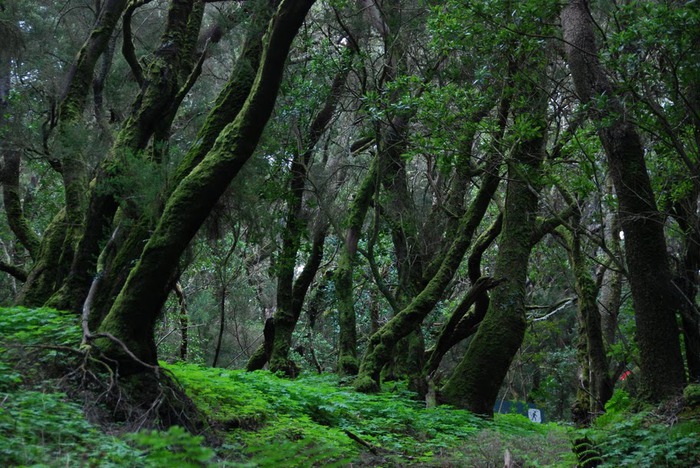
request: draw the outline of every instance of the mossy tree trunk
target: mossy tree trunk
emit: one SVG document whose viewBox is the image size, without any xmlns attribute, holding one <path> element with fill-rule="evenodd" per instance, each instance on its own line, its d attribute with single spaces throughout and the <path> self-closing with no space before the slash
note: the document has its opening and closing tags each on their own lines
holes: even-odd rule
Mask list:
<svg viewBox="0 0 700 468">
<path fill-rule="evenodd" d="M 582 249 L 580 226 L 580 213 L 575 213 L 572 222 L 572 231 L 563 234 L 565 241 L 570 264 L 574 275 L 575 287 L 578 298 L 578 315 L 580 339 L 579 360 L 582 376 L 575 406 L 573 413 L 575 424 L 583 426 L 589 424 L 595 417 L 604 411 L 605 405 L 612 395 L 613 389 L 613 381 L 610 373 L 601 325 L 601 317 L 597 305 L 598 287 L 591 273 L 591 269 Z"/>
<path fill-rule="evenodd" d="M 386 124 L 378 136 L 378 151 L 379 177 L 383 190 L 378 202 L 381 206 L 381 212 L 388 225 L 391 234 L 398 280 L 393 293 L 394 303 L 401 308 L 406 307 L 424 287 L 424 258 L 430 255 L 423 242 L 417 210 L 413 198 L 413 194 L 409 188 L 404 155 L 408 142 L 408 131 L 411 115 L 398 115 Z M 408 379 L 411 389 L 423 392 L 423 386 L 420 382 L 423 364 L 425 344 L 419 321 L 411 333 L 398 341 L 383 371 L 386 379 Z M 406 68 L 403 62 L 399 67 Z"/>
<path fill-rule="evenodd" d="M 53 220 L 49 239 L 46 233 L 42 241 L 41 256 L 34 265 L 15 302 L 30 306 L 42 305 L 55 293 L 69 273 L 76 245 L 83 231 L 88 184 L 88 166 L 81 146 L 75 142 L 81 142 L 83 116 L 97 61 L 106 50 L 127 2 L 126 0 L 110 0 L 103 4 L 93 29 L 78 53 L 68 72 L 66 83 L 58 108 L 58 118 L 54 139 L 58 149 L 52 166 L 60 172 L 63 180 L 65 200 L 65 209 L 63 214 Z"/>
<path fill-rule="evenodd" d="M 252 154 L 273 109 L 290 46 L 314 0 L 287 0 L 282 2 L 269 27 L 262 59 L 251 92 L 236 119 L 223 130 L 212 149 L 190 174 L 183 179 L 168 199 L 163 212 L 138 262 L 131 271 L 125 284 L 110 311 L 101 324 L 99 331 L 109 333 L 127 345 L 140 360 L 150 364 L 157 364 L 153 335 L 156 318 L 168 294 L 171 279 L 176 271 L 180 257 L 222 194 Z M 142 366 L 132 361 L 114 341 L 105 339 L 100 341 L 106 352 L 122 364 L 122 372 L 142 371 Z"/>
<path fill-rule="evenodd" d="M 269 350 L 269 368 L 273 371 L 280 371 L 288 377 L 296 377 L 299 371 L 297 365 L 289 357 L 289 353 L 292 343 L 292 336 L 302 310 L 306 294 L 320 266 L 322 259 L 327 228 L 327 224 L 321 220 L 313 237 L 312 249 L 308 260 L 298 278 L 293 282 L 287 303 L 284 308 L 280 308 L 279 302 L 273 318 L 274 322 L 274 339 L 271 345 L 265 342 L 264 346 Z"/>
<path fill-rule="evenodd" d="M 10 132 L 7 120 L 12 118 L 6 115 L 9 110 L 9 100 L 12 83 L 11 78 L 11 69 L 12 55 L 19 51 L 10 48 L 21 49 L 20 31 L 8 30 L 1 30 L 7 42 L 0 50 L 0 154 L 3 163 L 0 167 L 0 181 L 5 212 L 10 229 L 16 237 L 19 242 L 27 251 L 32 259 L 36 260 L 39 255 L 40 247 L 40 239 L 31 227 L 25 216 L 20 189 L 20 168 L 21 162 L 20 151 L 8 137 Z M 14 268 L 9 264 L 3 262 L 4 268 L 0 268 L 0 271 L 8 272 L 21 281 L 26 281 L 28 274 L 19 268 Z"/>
<path fill-rule="evenodd" d="M 32 229 L 25 215 L 20 190 L 20 152 L 18 149 L 2 147 L 2 156 L 3 160 L 2 171 L 0 175 L 0 184 L 2 184 L 2 194 L 5 211 L 9 226 L 21 244 L 27 251 L 32 259 L 37 259 L 40 251 L 40 238 Z M 3 107 L 0 102 L 0 113 L 4 112 Z M 0 116 L 0 132 L 3 130 Z"/>
<path fill-rule="evenodd" d="M 648 400 L 659 400 L 678 394 L 685 383 L 685 373 L 680 346 L 676 315 L 679 310 L 679 299 L 673 288 L 666 243 L 663 230 L 664 220 L 657 208 L 644 157 L 644 151 L 639 136 L 632 123 L 627 120 L 624 108 L 599 61 L 589 6 L 587 0 L 571 0 L 561 13 L 561 19 L 569 65 L 577 93 L 584 104 L 591 104 L 591 117 L 606 123 L 599 129 L 598 134 L 606 154 L 617 197 L 620 222 L 625 236 L 624 241 L 629 280 L 635 312 L 643 391 Z"/>
<path fill-rule="evenodd" d="M 694 201 L 698 199 L 698 193 L 697 188 L 687 197 L 677 202 L 672 212 L 683 234 L 683 248 L 682 257 L 674 282 L 682 296 L 681 311 L 682 325 L 685 351 L 689 380 L 695 382 L 700 381 L 700 313 L 695 300 L 698 290 L 697 275 L 700 270 L 700 221 L 695 214 L 696 208 Z"/>
<path fill-rule="evenodd" d="M 473 285 L 452 312 L 440 331 L 434 345 L 427 353 L 427 357 L 423 373 L 427 379 L 432 379 L 434 374 L 437 370 L 444 355 L 455 345 L 475 333 L 484 317 L 487 311 L 489 303 L 487 291 L 499 285 L 503 280 L 481 277 L 481 259 L 485 251 L 501 232 L 503 216 L 499 216 L 496 220 L 476 241 L 468 259 L 468 267 L 470 280 Z"/>
<path fill-rule="evenodd" d="M 345 85 L 354 51 L 346 48 L 340 69 L 335 75 L 323 107 L 315 116 L 302 143 L 300 150 L 293 155 L 289 177 L 289 191 L 285 227 L 282 232 L 282 243 L 276 266 L 277 284 L 277 308 L 273 316 L 274 330 L 274 343 L 263 343 L 250 359 L 247 366 L 248 370 L 256 370 L 269 361 L 271 371 L 282 371 L 287 376 L 295 377 L 299 370 L 289 356 L 293 333 L 301 313 L 306 294 L 320 265 L 327 228 L 327 224 L 319 214 L 318 226 L 314 229 L 311 254 L 302 272 L 295 281 L 294 277 L 297 264 L 297 258 L 301 245 L 303 235 L 309 228 L 304 221 L 304 197 L 308 173 L 317 144 L 330 123 Z M 264 350 L 270 350 L 269 357 Z"/>
<path fill-rule="evenodd" d="M 620 230 L 617 213 L 610 207 L 606 207 L 604 229 L 604 241 L 612 257 L 603 274 L 598 304 L 601 318 L 602 335 L 607 346 L 612 346 L 615 342 L 618 325 L 618 317 L 622 301 L 623 264 L 619 234 Z M 614 192 L 612 181 L 608 176 L 605 191 L 606 195 L 612 197 Z"/>
<path fill-rule="evenodd" d="M 273 7 L 274 1 L 263 0 L 256 5 L 248 32 L 240 55 L 227 82 L 216 99 L 193 143 L 176 169 L 168 186 L 164 188 L 162 197 L 165 201 L 176 185 L 198 165 L 213 146 L 217 137 L 228 123 L 233 121 L 245 102 L 253 83 L 262 53 L 263 35 L 274 11 Z M 96 327 L 109 309 L 124 284 L 133 264 L 137 261 L 154 226 L 155 221 L 153 213 L 142 213 L 137 221 L 130 221 L 130 229 L 127 231 L 118 227 L 121 223 L 120 217 L 115 218 L 113 222 L 117 227 L 115 231 L 117 240 L 115 248 L 103 251 L 100 262 L 100 286 L 96 295 L 90 323 Z"/>
<path fill-rule="evenodd" d="M 380 387 L 380 374 L 383 367 L 389 360 L 397 342 L 413 331 L 423 320 L 439 300 L 458 268 L 476 230 L 483 218 L 499 183 L 498 169 L 500 158 L 493 154 L 485 171 L 481 187 L 469 208 L 461 218 L 459 227 L 442 263 L 436 273 L 421 292 L 404 308 L 371 337 L 365 354 L 362 360 L 355 386 L 360 392 L 377 392 Z"/>
<path fill-rule="evenodd" d="M 442 389 L 442 398 L 448 403 L 458 407 L 464 407 L 478 414 L 491 415 L 499 390 L 514 357 L 522 343 L 527 323 L 524 309 L 525 287 L 529 257 L 533 244 L 532 239 L 536 229 L 538 193 L 541 183 L 541 165 L 544 155 L 546 120 L 546 96 L 542 87 L 526 76 L 524 66 L 516 71 L 514 80 L 521 103 L 513 120 L 527 123 L 528 133 L 519 137 L 517 143 L 508 158 L 508 170 L 503 225 L 498 242 L 498 250 L 493 276 L 506 281 L 492 292 L 488 310 L 470 344 L 466 353 Z M 544 64 L 531 62 L 532 68 L 540 67 L 540 73 L 544 74 Z"/>
<path fill-rule="evenodd" d="M 95 274 L 100 245 L 109 235 L 112 222 L 117 209 L 121 205 L 124 217 L 135 222 L 144 208 L 125 194 L 128 189 L 121 178 L 137 160 L 147 160 L 145 152 L 146 147 L 157 132 L 163 133 L 179 107 L 178 96 L 183 94 L 185 84 L 183 76 L 192 70 L 193 56 L 192 48 L 197 39 L 203 13 L 203 3 L 192 0 L 171 0 L 166 26 L 153 58 L 143 73 L 143 83 L 134 104 L 132 112 L 119 133 L 109 154 L 100 165 L 84 216 L 84 228 L 80 234 L 68 277 L 47 302 L 49 306 L 69 310 L 80 311 Z M 123 230 L 132 225 L 131 221 L 122 226 Z M 153 147 L 158 147 L 161 142 L 154 142 Z"/>
<path fill-rule="evenodd" d="M 340 375 L 356 375 L 359 367 L 357 356 L 357 341 L 356 314 L 354 306 L 355 300 L 353 282 L 354 270 L 357 259 L 357 249 L 364 221 L 377 186 L 377 168 L 378 164 L 376 158 L 372 160 L 368 171 L 364 177 L 351 203 L 343 225 L 345 229 L 344 243 L 340 255 L 334 276 L 335 294 L 338 310 L 339 333 L 338 340 L 339 345 L 337 370 Z"/>
</svg>

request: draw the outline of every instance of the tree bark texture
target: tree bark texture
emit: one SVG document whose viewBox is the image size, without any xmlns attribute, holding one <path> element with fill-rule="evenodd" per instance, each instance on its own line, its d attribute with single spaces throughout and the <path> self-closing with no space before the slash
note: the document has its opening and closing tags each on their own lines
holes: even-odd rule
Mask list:
<svg viewBox="0 0 700 468">
<path fill-rule="evenodd" d="M 664 220 L 657 208 L 644 158 L 644 150 L 637 131 L 625 117 L 625 111 L 612 86 L 600 64 L 593 31 L 593 25 L 586 0 L 573 0 L 562 10 L 561 18 L 569 65 L 576 90 L 582 102 L 591 106 L 591 116 L 602 123 L 598 133 L 607 156 L 610 172 L 617 196 L 620 223 L 625 236 L 624 244 L 629 280 L 635 312 L 637 342 L 640 353 L 643 393 L 650 400 L 659 400 L 678 394 L 685 382 L 685 372 L 680 347 L 676 315 L 679 308 L 679 300 L 673 289 L 664 232 Z"/>
<path fill-rule="evenodd" d="M 317 144 L 330 123 L 345 85 L 354 53 L 352 49 L 345 49 L 345 56 L 341 58 L 342 62 L 340 70 L 335 75 L 325 102 L 312 121 L 300 152 L 294 155 L 290 171 L 290 194 L 287 207 L 286 228 L 282 234 L 282 247 L 278 263 L 277 306 L 274 317 L 276 326 L 275 341 L 270 358 L 270 370 L 281 371 L 290 375 L 296 375 L 297 367 L 288 356 L 289 349 L 292 343 L 292 335 L 298 321 L 308 289 L 321 263 L 326 232 L 326 223 L 321 220 L 314 237 L 311 255 L 300 277 L 295 282 L 294 277 L 297 256 L 301 245 L 302 235 L 307 226 L 304 225 L 303 202 L 308 173 Z"/>
<path fill-rule="evenodd" d="M 598 293 L 597 288 L 581 246 L 580 232 L 574 231 L 567 236 L 569 261 L 574 274 L 576 292 L 578 297 L 578 312 L 579 328 L 583 342 L 583 350 L 582 357 L 585 361 L 581 367 L 588 375 L 583 379 L 589 384 L 582 389 L 586 398 L 585 405 L 578 410 L 586 412 L 582 422 L 588 422 L 604 411 L 605 405 L 612 395 L 613 389 L 613 382 L 610 373 L 602 331 L 601 318 L 596 301 Z M 578 213 L 573 224 L 574 229 L 578 228 Z"/>
<path fill-rule="evenodd" d="M 0 174 L 0 182 L 2 185 L 3 202 L 9 227 L 15 235 L 20 243 L 29 253 L 32 259 L 37 259 L 40 248 L 40 238 L 32 229 L 24 213 L 21 196 L 19 179 L 20 175 L 20 151 L 16 149 L 2 148 L 3 166 L 2 174 Z M 0 105 L 0 113 L 4 111 Z M 0 130 L 2 130 L 1 123 Z"/>
<path fill-rule="evenodd" d="M 127 217 L 134 219 L 146 208 L 133 201 L 126 195 L 127 187 L 119 180 L 133 162 L 130 158 L 145 158 L 144 151 L 148 143 L 157 131 L 163 131 L 164 122 L 170 122 L 178 107 L 173 104 L 180 89 L 182 71 L 190 69 L 192 59 L 188 42 L 196 43 L 197 31 L 191 32 L 190 28 L 198 30 L 203 12 L 201 8 L 193 13 L 194 0 L 173 0 L 170 5 L 166 26 L 159 46 L 154 53 L 154 57 L 144 76 L 144 82 L 134 105 L 134 109 L 119 133 L 109 155 L 100 165 L 84 216 L 85 227 L 81 231 L 71 263 L 70 273 L 62 286 L 49 300 L 47 305 L 62 309 L 80 311 L 95 272 L 100 243 L 109 235 L 109 227 L 120 203 Z"/>
<path fill-rule="evenodd" d="M 375 157 L 372 161 L 369 169 L 355 195 L 350 206 L 343 226 L 346 230 L 344 242 L 334 276 L 335 293 L 339 317 L 339 349 L 337 370 L 340 375 L 356 375 L 358 371 L 356 316 L 354 305 L 355 300 L 353 282 L 354 269 L 357 261 L 357 248 L 365 218 L 371 203 L 372 198 L 376 192 L 378 163 Z"/>
<path fill-rule="evenodd" d="M 623 274 L 616 261 L 611 261 L 611 265 L 606 268 L 603 274 L 598 303 L 600 312 L 602 333 L 607 347 L 614 344 L 617 330 L 619 310 L 621 306 Z M 620 229 L 617 212 L 613 209 L 609 208 L 605 214 L 604 235 L 605 244 L 612 255 L 621 261 L 622 257 L 619 233 Z M 606 193 L 612 196 L 614 190 L 611 178 L 609 176 L 606 180 Z"/>
<path fill-rule="evenodd" d="M 132 270 L 120 294 L 100 327 L 101 331 L 109 332 L 125 342 L 140 359 L 154 365 L 157 361 L 153 338 L 155 320 L 166 298 L 170 279 L 177 268 L 179 258 L 220 197 L 252 154 L 273 109 L 290 46 L 314 0 L 285 0 L 280 6 L 269 26 L 263 57 L 251 92 L 236 119 L 223 130 L 212 149 L 196 168 L 182 180 L 167 201 L 164 211 L 138 262 Z M 141 370 L 141 366 L 134 366 L 114 343 L 101 342 L 108 352 L 125 365 L 127 372 Z"/>
<path fill-rule="evenodd" d="M 678 202 L 673 211 L 673 215 L 677 221 L 682 232 L 684 241 L 682 255 L 674 283 L 681 295 L 681 310 L 684 344 L 689 380 L 695 382 L 700 381 L 700 312 L 695 301 L 698 290 L 698 271 L 700 271 L 700 221 L 695 213 L 696 205 L 694 201 L 698 199 L 698 190 L 694 190 L 687 198 Z"/>
<path fill-rule="evenodd" d="M 400 312 L 371 337 L 360 367 L 358 377 L 355 382 L 355 387 L 361 392 L 377 392 L 380 386 L 380 375 L 382 368 L 390 359 L 397 342 L 415 329 L 430 312 L 438 301 L 457 270 L 477 228 L 481 222 L 500 181 L 498 174 L 499 157 L 492 155 L 489 166 L 485 173 L 481 188 L 467 211 L 462 217 L 458 231 L 439 269 L 421 292 Z"/>
<path fill-rule="evenodd" d="M 544 153 L 546 127 L 545 114 L 547 101 L 542 88 L 532 84 L 530 80 L 519 80 L 523 101 L 528 103 L 528 108 L 521 108 L 515 118 L 528 118 L 534 131 L 530 136 L 521 138 L 508 159 L 508 174 L 502 231 L 499 238 L 494 277 L 506 281 L 492 292 L 488 310 L 470 344 L 466 353 L 443 388 L 442 395 L 443 401 L 458 407 L 464 407 L 475 413 L 490 416 L 500 388 L 514 357 L 522 343 L 527 323 L 524 306 L 525 288 L 529 258 L 533 244 L 531 238 L 537 224 L 538 191 L 540 187 L 540 168 Z"/>
<path fill-rule="evenodd" d="M 127 0 L 109 0 L 103 5 L 95 25 L 76 57 L 68 73 L 64 90 L 58 108 L 58 125 L 56 138 L 57 148 L 54 155 L 59 162 L 64 185 L 65 205 L 64 221 L 59 225 L 53 224 L 53 236 L 63 236 L 61 248 L 57 248 L 58 238 L 47 239 L 46 243 L 51 244 L 50 255 L 56 257 L 51 259 L 43 258 L 36 262 L 16 301 L 28 305 L 43 305 L 62 283 L 70 271 L 76 244 L 82 232 L 88 185 L 88 169 L 81 145 L 75 143 L 82 140 L 82 117 L 98 59 L 108 48 L 110 39 L 126 5 Z M 64 231 L 59 233 L 58 228 Z"/>
<path fill-rule="evenodd" d="M 215 101 L 193 143 L 178 166 L 168 187 L 164 187 L 164 200 L 185 176 L 189 174 L 212 148 L 218 136 L 228 123 L 233 121 L 243 106 L 253 84 L 262 52 L 262 38 L 273 12 L 272 1 L 264 1 L 256 10 L 240 56 L 236 63 L 229 79 Z M 102 264 L 104 279 L 101 283 L 100 291 L 96 296 L 95 305 L 91 319 L 91 324 L 96 327 L 108 311 L 127 278 L 131 268 L 141 254 L 155 222 L 151 213 L 142 213 L 138 221 L 131 223 L 131 229 L 125 233 L 121 233 L 117 248 L 103 256 Z M 112 213 L 115 207 L 102 210 L 96 208 L 95 212 Z M 110 202 L 111 198 L 103 197 L 103 202 Z M 104 222 L 110 222 L 109 217 L 105 215 Z M 116 218 L 115 223 L 120 223 Z"/>
</svg>

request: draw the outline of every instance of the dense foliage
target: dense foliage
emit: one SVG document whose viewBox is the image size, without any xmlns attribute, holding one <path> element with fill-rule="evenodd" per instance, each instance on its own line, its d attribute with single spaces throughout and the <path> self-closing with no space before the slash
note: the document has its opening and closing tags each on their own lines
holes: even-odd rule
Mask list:
<svg viewBox="0 0 700 468">
<path fill-rule="evenodd" d="M 573 463 L 570 446 L 582 464 L 681 464 L 697 462 L 694 390 L 700 381 L 700 14 L 694 1 L 492 0 L 425 2 L 414 0 L 88 0 L 0 2 L 0 297 L 3 359 L 0 363 L 3 431 L 11 464 L 93 462 L 105 452 L 104 463 L 283 463 L 287 457 L 304 464 L 500 464 L 505 454 L 532 464 Z M 538 407 L 552 426 L 534 426 L 493 412 L 510 401 Z"/>
</svg>

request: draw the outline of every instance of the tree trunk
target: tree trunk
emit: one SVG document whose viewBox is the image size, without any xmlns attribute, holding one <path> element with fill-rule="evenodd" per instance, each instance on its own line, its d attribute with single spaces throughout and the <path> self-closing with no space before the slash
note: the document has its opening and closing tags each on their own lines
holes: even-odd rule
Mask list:
<svg viewBox="0 0 700 468">
<path fill-rule="evenodd" d="M 463 215 L 455 237 L 438 271 L 421 292 L 402 310 L 370 338 L 367 349 L 362 361 L 355 387 L 361 392 L 377 392 L 380 387 L 380 373 L 383 367 L 390 359 L 396 343 L 415 329 L 430 312 L 438 301 L 457 270 L 476 230 L 482 219 L 499 183 L 498 170 L 499 157 L 492 155 L 479 191 L 467 212 Z"/>
<path fill-rule="evenodd" d="M 76 244 L 82 233 L 88 183 L 87 163 L 83 154 L 84 148 L 75 144 L 83 139 L 82 118 L 97 61 L 107 48 L 111 37 L 126 5 L 127 0 L 109 0 L 104 5 L 93 28 L 68 72 L 66 83 L 58 109 L 58 127 L 55 139 L 58 146 L 57 156 L 64 187 L 65 207 L 61 222 L 52 221 L 52 238 L 41 240 L 45 247 L 41 250 L 52 258 L 41 257 L 34 265 L 16 301 L 25 305 L 43 305 L 60 286 L 69 273 Z M 59 237 L 63 237 L 59 246 Z"/>
<path fill-rule="evenodd" d="M 578 425 L 586 425 L 599 414 L 604 411 L 605 405 L 612 395 L 613 389 L 613 383 L 609 370 L 601 324 L 601 320 L 596 301 L 598 291 L 582 250 L 579 230 L 579 214 L 574 217 L 573 227 L 574 231 L 566 236 L 568 254 L 575 280 L 575 287 L 578 297 L 578 310 L 579 328 L 582 342 L 579 357 L 583 375 L 583 381 L 577 406 Z"/>
<path fill-rule="evenodd" d="M 292 335 L 298 321 L 307 292 L 320 265 L 327 228 L 325 222 L 320 220 L 313 239 L 312 253 L 302 273 L 296 281 L 294 279 L 297 257 L 301 244 L 302 234 L 306 229 L 303 205 L 307 176 L 316 146 L 331 120 L 347 78 L 351 61 L 354 54 L 351 49 L 346 49 L 347 54 L 343 59 L 343 64 L 334 78 L 324 106 L 316 115 L 312 121 L 300 151 L 294 154 L 290 170 L 289 195 L 287 204 L 286 227 L 282 233 L 282 244 L 276 267 L 277 271 L 277 308 L 274 315 L 275 330 L 274 343 L 265 343 L 261 346 L 271 349 L 271 355 L 266 357 L 272 371 L 281 371 L 289 376 L 294 376 L 299 372 L 296 364 L 289 359 L 288 354 L 292 341 Z M 248 370 L 255 370 L 265 364 L 261 357 L 261 350 L 258 350 L 248 364 Z"/>
<path fill-rule="evenodd" d="M 170 280 L 176 270 L 181 255 L 218 200 L 253 152 L 273 109 L 290 45 L 314 0 L 284 0 L 269 28 L 262 60 L 251 92 L 236 119 L 223 130 L 212 149 L 194 170 L 182 180 L 167 201 L 164 211 L 138 262 L 131 271 L 125 285 L 100 327 L 100 331 L 109 332 L 124 343 L 144 362 L 156 365 L 157 359 L 153 341 L 153 331 L 156 318 L 166 298 Z M 142 366 L 132 362 L 114 342 L 101 340 L 107 352 L 121 363 L 123 372 L 142 370 Z"/>
<path fill-rule="evenodd" d="M 19 177 L 20 179 L 20 151 L 16 149 L 2 148 L 2 155 L 4 163 L 0 177 L 4 205 L 9 227 L 15 235 L 20 243 L 29 253 L 32 259 L 37 259 L 40 248 L 40 239 L 32 229 L 26 217 L 25 217 L 21 199 Z M 0 105 L 0 113 L 4 113 L 3 105 Z M 1 120 L 0 116 L 0 131 L 3 131 Z"/>
<path fill-rule="evenodd" d="M 173 188 L 199 164 L 214 145 L 217 137 L 228 124 L 233 121 L 243 106 L 253 84 L 262 52 L 264 31 L 273 13 L 272 5 L 275 1 L 264 1 L 255 13 L 240 56 L 236 63 L 229 79 L 215 101 L 193 143 L 178 166 L 170 183 Z M 104 317 L 124 284 L 133 264 L 137 261 L 152 230 L 154 221 L 151 213 L 144 213 L 137 222 L 133 222 L 129 231 L 120 233 L 115 249 L 103 252 L 101 264 L 101 273 L 104 277 L 90 319 L 91 326 L 96 327 Z M 166 198 L 173 190 L 166 187 L 163 197 Z M 114 223 L 119 224 L 118 218 Z"/>
<path fill-rule="evenodd" d="M 369 169 L 356 193 L 350 206 L 343 226 L 346 230 L 344 244 L 342 248 L 334 276 L 335 292 L 338 310 L 339 332 L 339 349 L 337 370 L 340 375 L 356 375 L 358 371 L 356 316 L 354 305 L 355 301 L 353 283 L 353 279 L 357 248 L 365 218 L 372 199 L 376 191 L 377 177 L 377 160 L 373 159 Z"/>
<path fill-rule="evenodd" d="M 540 167 L 544 155 L 546 98 L 542 89 L 528 81 L 519 84 L 525 89 L 522 96 L 530 108 L 522 109 L 518 118 L 528 118 L 533 134 L 527 138 L 523 138 L 513 151 L 508 162 L 508 175 L 502 232 L 499 239 L 494 275 L 498 279 L 506 279 L 505 283 L 493 291 L 488 310 L 469 346 L 467 352 L 443 388 L 442 395 L 446 402 L 459 407 L 465 407 L 476 413 L 490 416 L 500 388 L 514 357 L 522 343 L 527 325 L 524 306 L 525 286 L 529 256 L 533 245 L 531 240 L 536 226 Z"/>
<path fill-rule="evenodd" d="M 176 97 L 182 85 L 179 78 L 183 70 L 191 69 L 192 57 L 185 57 L 189 52 L 188 42 L 195 42 L 203 11 L 201 7 L 193 13 L 193 0 L 175 0 L 170 3 L 165 31 L 144 76 L 144 83 L 134 103 L 134 109 L 116 138 L 110 153 L 100 165 L 86 210 L 81 213 L 84 226 L 77 235 L 76 248 L 72 253 L 70 273 L 60 288 L 47 302 L 48 306 L 67 310 L 80 311 L 95 272 L 100 245 L 109 234 L 109 227 L 120 204 L 126 217 L 136 220 L 141 212 L 148 209 L 124 194 L 128 189 L 120 179 L 127 172 L 134 159 L 146 160 L 144 150 L 156 131 L 162 128 L 163 122 L 169 122 L 177 109 Z M 190 27 L 197 30 L 188 32 Z"/>
<path fill-rule="evenodd" d="M 644 152 L 639 136 L 630 122 L 626 120 L 624 109 L 599 62 L 587 0 L 571 0 L 561 13 L 561 18 L 569 65 L 577 92 L 583 104 L 591 104 L 592 117 L 606 124 L 599 129 L 599 136 L 606 153 L 619 204 L 619 217 L 624 236 L 625 251 L 636 321 L 643 391 L 646 398 L 654 401 L 677 395 L 685 384 L 685 372 L 680 347 L 676 315 L 679 308 L 678 296 L 673 289 L 663 228 L 664 220 L 657 208 L 644 158 Z"/>
<path fill-rule="evenodd" d="M 467 313 L 475 302 L 489 290 L 497 286 L 501 281 L 496 280 L 484 277 L 479 279 L 470 289 L 459 304 L 454 310 L 447 321 L 441 329 L 435 344 L 431 351 L 428 359 L 426 363 L 424 373 L 429 377 L 436 371 L 443 357 L 456 343 L 461 341 L 456 339 L 458 326 L 461 321 L 465 323 L 461 326 L 466 330 L 475 330 L 483 318 L 483 316 L 479 316 L 474 311 L 467 315 Z M 467 336 L 458 336 L 463 340 Z"/>
<path fill-rule="evenodd" d="M 322 260 L 327 227 L 324 223 L 316 229 L 313 241 L 312 250 L 308 260 L 302 272 L 293 284 L 288 305 L 280 308 L 279 302 L 274 317 L 275 330 L 274 337 L 274 342 L 270 345 L 266 343 L 270 350 L 269 367 L 271 371 L 280 371 L 290 377 L 296 377 L 299 371 L 298 367 L 288 356 L 292 343 L 292 336 L 302 310 L 306 294 L 320 266 Z"/>
<path fill-rule="evenodd" d="M 695 213 L 698 196 L 698 191 L 694 190 L 687 198 L 678 202 L 674 208 L 673 213 L 683 234 L 683 247 L 682 260 L 679 265 L 674 284 L 678 289 L 681 295 L 681 308 L 683 336 L 688 373 L 690 381 L 696 382 L 700 381 L 700 313 L 695 300 L 698 290 L 698 271 L 700 271 L 700 221 Z"/>
<path fill-rule="evenodd" d="M 621 305 L 623 273 L 615 260 L 621 260 L 621 250 L 619 234 L 620 230 L 617 213 L 610 207 L 605 215 L 604 236 L 605 244 L 610 252 L 615 258 L 603 273 L 602 283 L 600 288 L 599 309 L 602 332 L 606 345 L 611 347 L 615 342 L 615 336 L 617 331 L 619 310 Z M 609 176 L 606 180 L 606 195 L 613 196 L 612 180 Z"/>
</svg>

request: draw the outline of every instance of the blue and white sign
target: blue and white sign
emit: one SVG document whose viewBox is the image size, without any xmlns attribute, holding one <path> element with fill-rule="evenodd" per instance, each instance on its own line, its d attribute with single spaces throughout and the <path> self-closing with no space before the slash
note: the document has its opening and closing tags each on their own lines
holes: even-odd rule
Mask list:
<svg viewBox="0 0 700 468">
<path fill-rule="evenodd" d="M 534 404 L 515 401 L 498 401 L 494 407 L 494 413 L 507 414 L 515 413 L 516 414 L 520 414 L 529 418 L 534 423 L 544 423 L 544 416 L 542 411 L 534 406 Z"/>
</svg>

